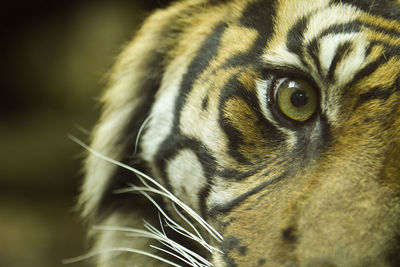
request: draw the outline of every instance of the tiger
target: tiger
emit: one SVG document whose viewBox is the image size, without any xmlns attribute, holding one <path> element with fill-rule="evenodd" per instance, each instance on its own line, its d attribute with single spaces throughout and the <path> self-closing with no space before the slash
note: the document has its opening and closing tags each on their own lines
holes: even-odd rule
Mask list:
<svg viewBox="0 0 400 267">
<path fill-rule="evenodd" d="M 400 266 L 400 0 L 181 0 L 153 12 L 143 23 L 133 38 L 117 58 L 101 101 L 103 108 L 89 145 L 82 144 L 88 151 L 79 204 L 88 226 L 88 235 L 92 241 L 91 251 L 82 258 L 90 258 L 96 266 L 337 266 Z"/>
</svg>

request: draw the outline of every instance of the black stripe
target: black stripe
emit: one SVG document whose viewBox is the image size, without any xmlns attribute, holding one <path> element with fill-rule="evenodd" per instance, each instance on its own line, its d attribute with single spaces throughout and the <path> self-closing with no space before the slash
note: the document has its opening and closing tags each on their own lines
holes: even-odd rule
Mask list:
<svg viewBox="0 0 400 267">
<path fill-rule="evenodd" d="M 214 31 L 206 38 L 201 47 L 192 61 L 183 77 L 180 87 L 180 92 L 176 100 L 173 123 L 173 128 L 170 134 L 160 146 L 156 154 L 157 155 L 155 162 L 157 166 L 164 174 L 162 178 L 169 189 L 171 188 L 166 172 L 165 167 L 168 160 L 175 156 L 176 152 L 183 147 L 183 142 L 187 139 L 181 135 L 179 128 L 179 122 L 182 110 L 190 91 L 192 88 L 194 83 L 200 75 L 209 65 L 212 60 L 217 54 L 218 49 L 222 35 L 225 29 L 226 25 L 224 22 L 215 27 Z"/>
<path fill-rule="evenodd" d="M 393 57 L 397 57 L 400 53 L 400 45 L 393 45 L 384 41 L 373 41 L 369 43 L 368 50 L 369 54 L 371 52 L 373 47 L 376 46 L 382 46 L 384 49 L 384 53 L 387 60 Z"/>
<path fill-rule="evenodd" d="M 228 153 L 239 162 L 242 164 L 250 165 L 251 164 L 250 160 L 243 155 L 239 150 L 244 143 L 243 134 L 231 124 L 229 120 L 225 116 L 224 111 L 225 107 L 225 103 L 230 100 L 238 94 L 238 90 L 245 90 L 237 79 L 237 73 L 228 81 L 224 87 L 221 92 L 218 110 L 219 114 L 218 119 L 219 124 L 224 132 L 226 133 L 228 140 Z"/>
<path fill-rule="evenodd" d="M 379 0 L 374 1 L 368 0 L 332 0 L 331 3 L 336 4 L 348 4 L 354 6 L 363 11 L 370 14 L 382 17 L 386 19 L 394 20 L 399 22 L 400 14 L 400 8 L 399 4 L 395 1 L 387 0 Z"/>
<path fill-rule="evenodd" d="M 234 127 L 229 119 L 227 119 L 224 113 L 226 102 L 232 99 L 242 99 L 247 104 L 249 108 L 253 109 L 257 121 L 255 122 L 259 128 L 263 136 L 263 140 L 259 140 L 258 146 L 265 145 L 265 151 L 272 150 L 281 143 L 284 139 L 279 129 L 278 129 L 262 115 L 256 95 L 248 92 L 238 80 L 239 72 L 230 79 L 221 90 L 219 105 L 218 111 L 219 109 L 218 121 L 223 131 L 225 132 L 228 139 L 228 153 L 240 163 L 247 165 L 255 165 L 254 159 L 248 158 L 240 152 L 240 148 L 251 145 L 246 143 L 244 139 L 243 133 Z M 274 140 L 274 146 L 267 142 L 267 140 Z M 244 68 L 242 71 L 246 71 Z"/>
<path fill-rule="evenodd" d="M 392 92 L 391 88 L 383 89 L 385 88 L 379 87 L 373 87 L 367 92 L 360 95 L 357 100 L 356 103 L 353 108 L 353 111 L 366 102 L 377 99 L 386 100 L 389 98 L 392 93 Z"/>
<path fill-rule="evenodd" d="M 235 207 L 240 204 L 244 201 L 249 197 L 259 192 L 269 185 L 273 185 L 281 180 L 286 176 L 286 172 L 277 177 L 262 183 L 243 194 L 239 196 L 225 204 L 217 206 L 211 209 L 209 213 L 210 215 L 214 215 L 220 213 L 226 213 L 230 211 Z"/>
<path fill-rule="evenodd" d="M 324 37 L 330 34 L 335 34 L 346 33 L 359 32 L 361 28 L 361 24 L 360 23 L 350 22 L 352 23 L 348 23 L 338 24 L 332 25 L 313 38 L 307 46 L 307 52 L 311 57 L 313 60 L 318 72 L 320 76 L 324 76 L 322 74 L 321 66 L 319 58 L 319 49 L 320 51 L 319 43 L 323 37 Z M 301 50 L 300 46 L 297 50 Z M 305 64 L 307 63 L 302 62 Z"/>
<path fill-rule="evenodd" d="M 304 169 L 304 165 L 311 164 L 315 159 L 319 157 L 320 153 L 329 147 L 331 140 L 331 135 L 328 123 L 326 117 L 317 118 L 321 121 L 321 132 L 318 138 L 314 140 L 309 140 L 310 134 L 304 129 L 299 129 L 298 140 L 303 140 L 297 144 L 294 150 L 277 152 L 278 156 L 268 159 L 258 166 L 255 166 L 251 171 L 242 173 L 234 172 L 231 174 L 239 176 L 235 180 L 241 180 L 257 173 L 260 171 L 265 170 L 258 176 L 263 177 L 267 177 L 272 173 L 268 166 L 279 166 L 280 169 L 285 169 L 284 173 L 276 177 L 264 182 L 229 202 L 225 204 L 214 207 L 209 211 L 210 215 L 214 215 L 218 213 L 224 213 L 228 212 L 251 196 L 259 192 L 269 185 L 275 184 L 285 178 L 289 175 L 294 176 L 299 172 Z M 219 174 L 224 175 L 231 175 L 230 170 L 226 170 Z M 272 141 L 276 139 L 268 139 Z M 279 151 L 277 147 L 275 151 Z M 308 129 L 309 132 L 312 129 Z"/>
<path fill-rule="evenodd" d="M 329 82 L 334 82 L 334 73 L 338 64 L 348 55 L 351 50 L 351 44 L 353 44 L 349 41 L 347 41 L 343 43 L 336 47 L 335 54 L 335 55 L 329 67 L 329 69 L 326 77 Z"/>
<path fill-rule="evenodd" d="M 362 22 L 363 26 L 372 30 L 378 33 L 385 34 L 390 36 L 394 38 L 400 38 L 400 28 L 396 29 L 397 28 L 389 29 L 388 29 L 384 27 L 380 27 L 380 25 L 378 24 L 373 24 Z"/>
<path fill-rule="evenodd" d="M 377 45 L 374 41 L 373 43 L 369 43 L 365 51 L 365 56 L 368 57 L 376 46 Z"/>
<path fill-rule="evenodd" d="M 307 47 L 307 51 L 308 55 L 310 55 L 317 69 L 317 72 L 321 75 L 319 76 L 323 76 L 321 68 L 321 66 L 319 58 L 319 54 L 320 48 L 318 40 L 313 42 L 311 42 Z"/>
<path fill-rule="evenodd" d="M 168 161 L 174 158 L 181 149 L 188 148 L 192 150 L 197 156 L 202 166 L 207 183 L 207 184 L 204 188 L 200 189 L 199 202 L 202 215 L 205 215 L 205 200 L 209 193 L 209 189 L 212 184 L 211 178 L 215 172 L 215 160 L 200 142 L 188 138 L 182 135 L 179 129 L 179 122 L 182 110 L 186 102 L 186 99 L 193 87 L 193 84 L 209 65 L 210 62 L 216 57 L 221 38 L 226 27 L 226 23 L 221 23 L 215 27 L 214 31 L 206 38 L 201 47 L 192 61 L 183 77 L 180 87 L 180 93 L 176 100 L 174 115 L 173 128 L 170 134 L 160 146 L 156 154 L 157 155 L 155 162 L 168 189 L 171 190 L 171 186 L 169 180 L 166 169 Z"/>
<path fill-rule="evenodd" d="M 379 87 L 375 87 L 371 88 L 368 92 L 361 94 L 358 98 L 353 108 L 353 112 L 354 111 L 364 103 L 369 101 L 378 99 L 386 101 L 392 94 L 400 91 L 400 77 L 398 78 L 397 78 L 393 85 L 389 85 L 391 86 L 387 88 Z"/>
<path fill-rule="evenodd" d="M 258 164 L 253 165 L 249 171 L 247 171 L 241 172 L 235 169 L 224 168 L 224 169 L 217 171 L 216 175 L 217 175 L 223 178 L 230 180 L 240 181 L 250 177 L 261 171 L 269 166 L 270 164 L 274 162 L 274 160 L 271 160 L 271 158 L 267 156 L 264 156 L 263 161 Z M 264 173 L 262 176 L 266 175 Z"/>
<path fill-rule="evenodd" d="M 202 101 L 202 110 L 205 111 L 208 109 L 209 103 L 209 97 L 207 94 L 207 97 L 206 95 Z"/>
<path fill-rule="evenodd" d="M 298 20 L 295 24 L 288 32 L 286 41 L 286 45 L 289 51 L 296 54 L 302 59 L 303 59 L 303 52 L 304 34 L 307 28 L 309 21 L 309 16 L 305 16 Z M 302 63 L 305 64 L 305 62 Z"/>
<path fill-rule="evenodd" d="M 400 53 L 400 47 L 391 46 L 385 43 L 377 41 L 370 44 L 366 52 L 367 56 L 372 51 L 375 46 L 379 45 L 384 47 L 384 51 L 382 55 L 377 58 L 374 62 L 372 62 L 362 69 L 355 75 L 351 81 L 348 86 L 353 86 L 360 81 L 374 72 L 382 65 L 389 61 L 393 57 L 397 57 Z M 369 89 L 369 91 L 365 93 L 360 95 L 355 104 L 352 111 L 354 111 L 363 104 L 368 101 L 375 99 L 380 99 L 385 100 L 389 98 L 392 93 L 399 91 L 399 78 L 397 78 L 394 84 L 386 87 L 376 87 Z"/>
<path fill-rule="evenodd" d="M 188 138 L 181 136 L 182 140 L 177 141 L 173 140 L 174 141 L 173 145 L 176 145 L 176 150 L 171 151 L 166 155 L 165 155 L 167 159 L 157 163 L 160 164 L 161 172 L 162 177 L 167 181 L 167 189 L 172 192 L 170 182 L 169 184 L 169 179 L 174 177 L 169 177 L 166 171 L 168 160 L 173 160 L 178 154 L 181 150 L 186 149 L 190 149 L 196 156 L 200 164 L 205 178 L 207 182 L 205 186 L 199 190 L 198 202 L 199 204 L 201 216 L 205 219 L 207 215 L 206 212 L 205 202 L 206 203 L 205 199 L 208 197 L 210 189 L 213 184 L 213 180 L 211 179 L 214 175 L 216 171 L 216 160 L 212 155 L 205 147 L 202 143 L 193 139 Z M 183 161 L 182 164 L 186 164 Z"/>
<path fill-rule="evenodd" d="M 199 203 L 201 215 L 206 218 L 205 200 L 209 194 L 210 189 L 213 184 L 212 178 L 216 172 L 216 168 L 217 164 L 215 159 L 212 155 L 202 143 L 196 140 L 177 134 L 173 138 L 169 139 L 168 149 L 162 150 L 160 155 L 157 155 L 157 165 L 161 171 L 161 175 L 162 179 L 164 179 L 166 186 L 169 191 L 173 192 L 169 180 L 174 177 L 169 177 L 167 172 L 168 162 L 173 159 L 178 155 L 181 150 L 186 149 L 190 149 L 196 156 L 198 160 L 202 167 L 203 173 L 206 180 L 206 184 L 203 188 L 199 189 Z M 182 164 L 186 164 L 183 161 Z"/>
<path fill-rule="evenodd" d="M 353 21 L 349 22 L 331 25 L 314 38 L 313 40 L 320 40 L 321 38 L 330 34 L 352 33 L 356 33 L 360 32 L 363 26 L 362 22 L 356 21 Z"/>
<path fill-rule="evenodd" d="M 349 87 L 353 86 L 361 80 L 370 75 L 377 69 L 385 62 L 387 61 L 387 58 L 383 55 L 382 55 L 375 60 L 367 65 L 354 75 L 353 79 L 348 83 L 347 87 Z"/>
<path fill-rule="evenodd" d="M 394 47 L 382 42 L 374 42 L 370 43 L 366 51 L 366 55 L 370 55 L 369 54 L 372 50 L 374 46 L 379 45 L 383 46 L 385 52 L 374 61 L 370 63 L 355 74 L 352 80 L 348 83 L 347 87 L 349 87 L 353 86 L 361 80 L 370 75 L 383 64 L 393 57 L 399 56 L 400 52 L 400 47 Z"/>
<path fill-rule="evenodd" d="M 262 35 L 267 38 L 272 35 L 273 29 L 273 20 L 275 13 L 274 7 L 276 1 L 274 0 L 264 1 L 266 0 L 257 0 L 257 1 L 250 3 L 245 9 L 240 19 L 240 24 L 246 27 L 255 29 Z"/>
<path fill-rule="evenodd" d="M 180 112 L 182 107 L 185 103 L 186 98 L 192 88 L 194 83 L 209 65 L 212 60 L 216 57 L 221 39 L 222 36 L 227 26 L 224 22 L 215 27 L 214 31 L 209 35 L 203 43 L 200 49 L 192 60 L 192 61 L 183 77 L 180 87 L 181 91 L 180 97 L 175 108 L 176 113 L 175 119 L 179 119 Z"/>
<path fill-rule="evenodd" d="M 262 65 L 261 57 L 266 46 L 273 33 L 273 19 L 275 15 L 274 4 L 275 6 L 275 0 L 266 1 L 262 0 L 258 0 L 249 4 L 245 9 L 239 21 L 240 25 L 247 28 L 254 29 L 258 32 L 258 36 L 253 45 L 248 52 L 243 53 L 239 53 L 231 57 L 221 68 L 228 68 L 241 66 L 242 67 L 249 65 L 251 65 L 253 68 L 258 65 L 260 70 Z"/>
<path fill-rule="evenodd" d="M 216 57 L 221 39 L 226 27 L 226 23 L 221 23 L 215 27 L 214 31 L 206 38 L 196 56 L 192 60 L 192 61 L 183 77 L 180 87 L 181 91 L 176 101 L 174 115 L 175 113 L 174 121 L 173 125 L 177 127 L 179 123 L 180 116 L 187 97 L 192 89 L 194 83 L 209 65 L 212 60 Z M 173 132 L 170 137 L 177 133 Z M 166 141 L 168 143 L 168 137 Z"/>
<path fill-rule="evenodd" d="M 134 156 L 133 150 L 136 138 L 141 125 L 148 116 L 156 93 L 160 85 L 163 69 L 159 59 L 164 57 L 164 55 L 160 53 L 154 52 L 147 64 L 147 66 L 151 66 L 148 73 L 147 80 L 143 81 L 143 85 L 140 89 L 142 93 L 143 99 L 135 110 L 130 116 L 130 122 L 116 138 L 118 138 L 118 145 L 121 145 L 124 149 L 122 153 L 122 157 L 121 162 L 146 173 L 146 168 L 144 164 Z M 107 184 L 96 209 L 94 212 L 95 217 L 98 219 L 108 216 L 108 213 L 120 208 L 127 207 L 134 205 L 140 200 L 133 200 L 132 197 L 127 194 L 114 194 L 115 190 L 127 187 L 128 184 L 133 183 L 138 180 L 135 174 L 123 168 L 117 168 L 113 176 L 108 178 Z"/>
<path fill-rule="evenodd" d="M 273 33 L 273 20 L 275 12 L 274 7 L 276 1 L 266 1 L 260 0 L 249 4 L 245 9 L 241 17 L 239 22 L 243 27 L 255 29 L 259 34 L 251 49 L 247 52 L 237 54 L 228 60 L 221 68 L 241 67 L 246 68 L 246 66 L 255 66 L 261 69 L 262 64 L 261 57 L 266 46 Z M 242 135 L 238 130 L 231 126 L 229 122 L 225 120 L 222 112 L 225 102 L 234 96 L 244 97 L 239 93 L 245 91 L 244 87 L 237 80 L 237 75 L 236 77 L 231 78 L 222 90 L 219 107 L 219 122 L 222 128 L 226 132 L 229 139 L 229 151 L 230 155 L 243 164 L 251 164 L 251 162 L 239 152 L 240 144 L 244 144 Z M 257 100 L 250 100 L 249 106 L 256 107 L 258 108 L 258 104 Z M 260 112 L 256 112 L 256 114 L 260 114 Z"/>
</svg>

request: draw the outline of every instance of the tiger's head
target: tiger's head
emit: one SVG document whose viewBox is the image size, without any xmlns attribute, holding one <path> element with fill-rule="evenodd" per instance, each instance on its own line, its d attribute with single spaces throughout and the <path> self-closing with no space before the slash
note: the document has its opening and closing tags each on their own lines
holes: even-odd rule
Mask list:
<svg viewBox="0 0 400 267">
<path fill-rule="evenodd" d="M 94 252 L 99 266 L 154 266 L 162 264 L 157 257 L 169 257 L 166 263 L 196 266 L 399 266 L 400 257 L 400 2 L 387 0 L 365 1 L 329 0 L 185 0 L 153 14 L 118 59 L 103 99 L 104 107 L 101 119 L 94 131 L 81 198 L 83 213 L 95 227 L 92 232 L 95 238 Z"/>
</svg>

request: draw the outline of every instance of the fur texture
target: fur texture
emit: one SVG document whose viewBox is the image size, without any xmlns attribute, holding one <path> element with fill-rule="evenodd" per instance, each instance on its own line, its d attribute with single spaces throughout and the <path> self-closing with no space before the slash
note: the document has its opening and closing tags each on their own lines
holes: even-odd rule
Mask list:
<svg viewBox="0 0 400 267">
<path fill-rule="evenodd" d="M 148 18 L 132 42 L 119 57 L 103 99 L 104 107 L 102 117 L 93 132 L 92 146 L 86 162 L 86 176 L 80 200 L 84 216 L 93 225 L 101 225 L 92 230 L 97 266 L 159 266 L 163 262 L 132 249 L 159 256 L 180 265 L 207 266 L 399 266 L 400 249 L 400 1 L 256 0 L 185 0 L 157 12 Z M 297 121 L 286 116 L 277 100 L 278 91 L 285 82 L 298 80 L 309 85 L 317 96 L 317 108 L 306 121 Z M 159 238 L 156 239 L 135 229 L 145 229 Z M 179 234 L 180 225 L 193 234 Z M 173 250 L 174 257 L 159 249 Z M 151 176 L 155 182 L 148 180 L 144 174 Z"/>
</svg>

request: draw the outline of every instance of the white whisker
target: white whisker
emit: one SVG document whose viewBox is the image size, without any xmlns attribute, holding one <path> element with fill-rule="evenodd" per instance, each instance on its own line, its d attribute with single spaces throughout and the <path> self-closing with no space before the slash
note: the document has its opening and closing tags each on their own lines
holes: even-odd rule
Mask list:
<svg viewBox="0 0 400 267">
<path fill-rule="evenodd" d="M 178 252 L 184 256 L 185 257 L 189 257 L 189 260 L 194 261 L 192 257 L 191 257 L 180 248 L 177 245 L 177 243 L 167 237 L 162 235 L 161 233 L 156 230 L 152 229 L 152 225 L 151 227 L 148 226 L 146 221 L 145 227 L 149 230 L 147 231 L 143 230 L 134 228 L 121 227 L 115 226 L 97 226 L 93 227 L 94 230 L 109 231 L 127 232 L 127 236 L 148 238 L 156 240 L 167 247 L 172 249 Z"/>
<path fill-rule="evenodd" d="M 158 213 L 159 220 L 160 226 L 164 235 L 166 236 L 166 235 L 162 221 L 162 219 L 160 213 Z"/>
<path fill-rule="evenodd" d="M 161 242 L 162 244 L 171 249 L 179 253 L 194 265 L 195 265 L 199 262 L 197 260 L 187 253 L 187 249 L 178 243 L 172 240 L 168 239 L 166 239 L 170 242 Z M 149 230 L 151 232 L 157 235 L 161 234 L 159 231 L 150 224 L 147 222 L 145 222 L 145 228 Z"/>
<path fill-rule="evenodd" d="M 176 267 L 182 267 L 182 265 L 177 264 L 168 260 L 158 256 L 141 250 L 129 248 L 121 247 L 118 247 L 114 248 L 109 248 L 91 252 L 81 256 L 69 259 L 66 259 L 61 262 L 64 264 L 69 264 L 78 262 L 97 256 L 101 254 L 115 252 L 127 252 L 139 254 L 147 256 L 158 260 Z"/>
<path fill-rule="evenodd" d="M 195 235 L 181 226 L 168 216 L 161 208 L 152 197 L 144 193 L 145 191 L 155 193 L 165 197 L 169 199 L 169 195 L 165 194 L 165 193 L 153 188 L 139 187 L 135 186 L 131 186 L 131 188 L 125 189 L 117 190 L 118 193 L 130 192 L 134 192 L 138 191 L 142 193 L 145 197 L 149 199 L 165 218 L 170 223 L 166 223 L 170 228 L 184 236 L 197 242 L 207 249 L 208 251 L 212 253 L 215 251 L 222 252 L 216 248 L 210 245 L 202 238 L 200 234 L 197 230 L 194 225 L 177 210 L 176 206 L 174 206 L 175 211 L 180 215 L 182 219 L 190 225 L 196 232 L 198 236 Z"/>
<path fill-rule="evenodd" d="M 74 124 L 74 126 L 77 130 L 86 135 L 90 135 L 90 130 L 89 130 L 78 124 Z"/>
<path fill-rule="evenodd" d="M 212 264 L 208 261 L 196 253 L 183 246 L 175 241 L 170 239 L 157 229 L 149 223 L 145 221 L 144 226 L 148 231 L 143 230 L 134 228 L 123 227 L 113 226 L 97 226 L 93 227 L 94 230 L 126 232 L 128 236 L 141 237 L 153 239 L 158 241 L 177 252 L 194 264 L 201 262 L 207 266 L 212 266 Z"/>
<path fill-rule="evenodd" d="M 137 237 L 141 237 L 153 239 L 160 241 L 160 240 L 164 240 L 166 239 L 165 237 L 161 235 L 161 236 L 155 233 L 147 231 L 140 229 L 123 227 L 113 226 L 94 226 L 93 228 L 94 230 L 109 231 L 113 231 L 124 232 L 129 233 L 129 236 L 135 235 L 133 236 Z"/>
<path fill-rule="evenodd" d="M 131 188 L 118 190 L 116 192 L 120 193 L 125 192 L 135 192 L 137 191 L 141 193 L 147 198 L 149 199 L 165 218 L 175 226 L 182 230 L 183 231 L 193 239 L 193 237 L 197 240 L 196 236 L 182 227 L 167 215 L 151 196 L 143 192 L 151 192 L 165 197 L 167 198 L 171 197 L 169 195 L 156 189 L 152 188 L 140 187 L 132 186 Z M 202 242 L 203 241 L 205 240 L 201 238 Z M 196 230 L 195 228 L 196 232 L 199 232 Z"/>
<path fill-rule="evenodd" d="M 148 116 L 144 121 L 140 127 L 137 134 L 135 142 L 134 153 L 135 155 L 137 152 L 138 144 L 142 133 L 144 129 L 147 125 L 151 118 L 151 116 Z"/>
<path fill-rule="evenodd" d="M 223 239 L 222 235 L 220 234 L 210 225 L 195 212 L 191 208 L 181 201 L 164 187 L 159 183 L 149 176 L 138 170 L 130 166 L 120 162 L 112 159 L 102 154 L 86 145 L 86 144 L 75 137 L 70 135 L 69 138 L 90 152 L 98 157 L 111 163 L 131 171 L 136 174 L 140 176 L 153 184 L 166 194 L 168 197 L 170 199 L 185 211 L 196 221 L 212 236 L 217 240 L 221 242 Z"/>
<path fill-rule="evenodd" d="M 188 261 L 184 258 L 183 258 L 180 256 L 172 252 L 162 248 L 152 245 L 149 246 L 155 249 L 163 252 L 173 256 L 174 257 L 175 257 L 180 260 L 191 266 L 197 266 L 192 263 Z"/>
<path fill-rule="evenodd" d="M 214 251 L 216 251 L 220 253 L 222 253 L 222 251 L 208 244 L 198 231 L 194 225 L 178 210 L 174 203 L 172 203 L 172 205 L 175 211 L 197 234 L 198 238 L 195 235 L 191 234 L 189 238 L 190 238 L 196 241 L 205 247 L 209 252 L 214 253 Z"/>
<path fill-rule="evenodd" d="M 172 203 L 172 205 L 175 211 L 181 219 L 185 221 L 195 232 L 199 238 L 203 241 L 205 240 L 203 238 L 197 229 L 183 214 L 179 211 L 174 203 Z"/>
<path fill-rule="evenodd" d="M 183 236 L 193 240 L 197 242 L 201 245 L 212 254 L 216 251 L 222 253 L 220 250 L 210 245 L 205 241 L 197 238 L 195 238 L 192 236 L 190 236 L 181 231 L 181 230 L 173 225 L 172 225 L 167 222 L 166 221 L 166 226 L 167 226 L 176 232 Z"/>
</svg>

